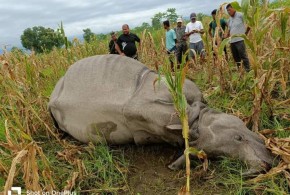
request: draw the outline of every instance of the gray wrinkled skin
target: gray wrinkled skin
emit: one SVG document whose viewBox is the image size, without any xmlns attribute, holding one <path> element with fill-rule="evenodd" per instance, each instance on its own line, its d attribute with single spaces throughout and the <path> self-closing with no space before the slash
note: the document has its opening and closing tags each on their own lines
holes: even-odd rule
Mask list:
<svg viewBox="0 0 290 195">
<path fill-rule="evenodd" d="M 60 79 L 51 95 L 48 108 L 59 128 L 68 133 L 81 142 L 87 143 L 91 141 L 95 143 L 105 142 L 109 144 L 120 144 L 135 143 L 139 145 L 165 142 L 177 146 L 183 146 L 184 142 L 179 119 L 175 112 L 170 93 L 162 82 L 155 85 L 155 90 L 153 84 L 158 75 L 145 67 L 142 63 L 127 57 L 116 55 L 101 55 L 83 59 L 72 65 L 64 76 Z M 190 130 L 190 144 L 205 151 L 210 156 L 228 156 L 241 159 L 250 165 L 249 174 L 256 173 L 263 169 L 265 164 L 272 164 L 273 158 L 258 135 L 250 131 L 239 118 L 207 108 L 202 102 L 202 94 L 198 88 L 193 82 L 186 80 L 184 86 L 184 92 L 188 103 L 187 108 Z M 185 166 L 184 155 L 168 166 L 171 170 L 175 170 Z"/>
<path fill-rule="evenodd" d="M 204 150 L 209 157 L 226 156 L 242 160 L 250 167 L 249 170 L 243 173 L 244 176 L 252 176 L 262 171 L 266 171 L 272 165 L 274 160 L 273 156 L 266 148 L 262 139 L 255 133 L 249 130 L 240 119 L 235 116 L 216 111 L 209 108 L 203 107 L 199 115 L 198 126 L 190 129 L 190 134 L 194 136 L 196 139 L 190 142 L 190 146 L 192 146 Z M 170 169 L 175 170 L 182 168 L 185 163 L 185 158 L 184 155 L 168 166 Z"/>
</svg>

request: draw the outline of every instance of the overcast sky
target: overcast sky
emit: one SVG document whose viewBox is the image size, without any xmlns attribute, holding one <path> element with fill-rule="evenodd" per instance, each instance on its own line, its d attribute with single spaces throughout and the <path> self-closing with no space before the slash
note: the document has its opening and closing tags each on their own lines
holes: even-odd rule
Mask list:
<svg viewBox="0 0 290 195">
<path fill-rule="evenodd" d="M 176 8 L 176 14 L 188 17 L 191 12 L 210 14 L 212 10 L 227 1 L 219 0 L 189 0 L 185 1 L 167 0 L 118 0 L 111 1 L 107 0 L 21 0 L 0 0 L 0 47 L 3 48 L 6 44 L 8 47 L 15 46 L 20 47 L 21 45 L 20 37 L 25 29 L 34 27 L 35 26 L 44 26 L 42 27 L 57 29 L 62 20 L 64 26 L 65 32 L 68 37 L 81 36 L 83 35 L 83 29 L 90 28 L 95 33 L 107 33 L 113 30 L 120 30 L 123 23 L 127 23 L 132 28 L 140 25 L 144 22 L 151 24 L 151 19 L 157 12 L 164 12 L 169 8 Z"/>
</svg>

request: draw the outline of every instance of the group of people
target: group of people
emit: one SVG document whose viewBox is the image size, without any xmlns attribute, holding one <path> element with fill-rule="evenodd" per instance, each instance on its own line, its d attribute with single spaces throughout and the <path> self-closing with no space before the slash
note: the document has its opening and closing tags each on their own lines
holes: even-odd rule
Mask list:
<svg viewBox="0 0 290 195">
<path fill-rule="evenodd" d="M 205 33 L 202 22 L 197 20 L 197 16 L 196 13 L 190 13 L 190 22 L 184 27 L 182 18 L 178 18 L 176 28 L 172 29 L 170 27 L 170 22 L 167 20 L 163 22 L 164 29 L 166 30 L 166 49 L 168 54 L 175 54 L 178 64 L 182 63 L 182 58 L 188 49 L 187 41 L 189 38 L 189 59 L 195 59 L 199 55 L 202 63 L 204 60 L 206 55 L 202 38 L 202 35 Z M 219 22 L 222 30 L 215 33 L 217 25 L 216 19 L 217 9 L 213 10 L 211 14 L 213 19 L 210 23 L 208 32 L 210 37 L 213 38 L 217 34 L 221 40 L 231 36 L 230 43 L 230 47 L 234 60 L 239 68 L 242 64 L 246 72 L 250 71 L 250 65 L 246 50 L 245 44 L 243 38 L 235 35 L 247 34 L 251 28 L 246 28 L 244 23 L 243 14 L 234 9 L 231 4 L 227 4 L 226 9 L 230 17 L 228 21 L 221 18 Z M 138 42 L 141 46 L 141 41 L 138 36 L 130 32 L 128 24 L 124 24 L 122 27 L 123 34 L 117 38 L 114 32 L 111 33 L 111 40 L 109 44 L 109 49 L 111 54 L 118 54 L 127 56 L 138 60 L 136 42 Z M 229 59 L 225 48 L 224 50 L 226 59 Z M 173 68 L 173 62 L 171 59 L 171 65 Z M 212 44 L 217 44 L 216 42 Z"/>
<path fill-rule="evenodd" d="M 124 24 L 122 27 L 123 34 L 121 35 L 117 38 L 117 36 L 115 32 L 112 32 L 111 35 L 111 40 L 109 43 L 109 50 L 110 54 L 117 54 L 130 57 L 134 59 L 138 59 L 136 42 L 138 42 L 140 48 L 141 42 L 141 41 L 139 37 L 135 34 L 130 32 L 129 26 L 128 24 Z"/>
</svg>

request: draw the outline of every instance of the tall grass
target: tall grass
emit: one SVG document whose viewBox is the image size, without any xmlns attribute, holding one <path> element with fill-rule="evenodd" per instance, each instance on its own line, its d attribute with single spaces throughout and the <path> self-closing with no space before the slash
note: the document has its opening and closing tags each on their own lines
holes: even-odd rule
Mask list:
<svg viewBox="0 0 290 195">
<path fill-rule="evenodd" d="M 246 23 L 251 29 L 249 36 L 239 35 L 245 39 L 245 42 L 249 49 L 248 53 L 251 65 L 253 77 L 254 85 L 250 88 L 253 99 L 253 105 L 251 118 L 250 122 L 252 122 L 252 129 L 257 132 L 260 127 L 262 105 L 264 102 L 267 107 L 269 115 L 273 115 L 273 112 L 275 104 L 273 99 L 272 94 L 278 91 L 277 86 L 281 85 L 281 96 L 287 97 L 287 93 L 286 86 L 289 81 L 289 60 L 286 60 L 284 57 L 289 50 L 288 45 L 289 47 L 289 31 L 287 35 L 287 24 L 289 24 L 288 20 L 290 11 L 286 8 L 278 10 L 269 9 L 267 0 L 262 2 L 257 0 L 251 1 L 245 0 L 241 1 L 241 6 L 236 2 L 232 2 L 232 6 L 238 11 L 243 11 Z M 219 48 L 219 55 L 226 44 L 230 38 L 222 42 Z M 221 84 L 221 88 L 225 89 L 224 81 Z M 249 77 L 244 78 L 242 82 L 245 82 Z M 221 75 L 219 80 L 224 80 Z M 222 14 L 223 9 L 220 9 Z"/>
<path fill-rule="evenodd" d="M 25 189 L 35 191 L 66 190 L 79 189 L 77 190 L 101 189 L 98 191 L 116 191 L 125 183 L 122 171 L 122 162 L 113 157 L 107 146 L 91 147 L 87 149 L 78 148 L 70 143 L 60 139 L 61 135 L 53 128 L 53 124 L 47 111 L 47 103 L 50 95 L 58 79 L 64 74 L 68 67 L 76 61 L 89 56 L 106 53 L 107 49 L 106 44 L 97 42 L 90 44 L 84 44 L 75 39 L 72 46 L 66 49 L 53 50 L 50 54 L 38 55 L 33 53 L 29 55 L 21 53 L 5 53 L 1 58 L 2 68 L 0 76 L 0 80 L 1 84 L 0 88 L 1 100 L 0 146 L 1 159 L 0 161 L 1 183 L 5 182 L 4 188 L 0 187 L 1 191 L 6 191 L 16 185 L 21 186 Z M 105 170 L 104 174 L 98 175 L 94 174 L 101 169 Z M 87 154 L 83 159 L 79 154 Z M 98 183 L 94 178 L 98 177 Z M 93 162 L 97 163 L 92 166 Z M 107 165 L 106 169 L 103 165 Z M 90 171 L 96 171 L 92 173 Z"/>
</svg>

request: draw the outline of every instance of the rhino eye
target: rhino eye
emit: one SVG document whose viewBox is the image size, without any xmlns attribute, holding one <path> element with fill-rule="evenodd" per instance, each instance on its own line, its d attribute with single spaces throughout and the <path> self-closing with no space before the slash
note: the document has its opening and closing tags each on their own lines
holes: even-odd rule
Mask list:
<svg viewBox="0 0 290 195">
<path fill-rule="evenodd" d="M 235 134 L 234 139 L 238 141 L 242 141 L 243 140 L 242 136 L 236 135 Z"/>
</svg>

